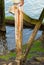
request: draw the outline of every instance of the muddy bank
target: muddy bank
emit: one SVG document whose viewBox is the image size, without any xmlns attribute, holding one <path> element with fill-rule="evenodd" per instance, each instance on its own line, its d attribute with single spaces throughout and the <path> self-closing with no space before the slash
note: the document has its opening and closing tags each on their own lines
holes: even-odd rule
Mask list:
<svg viewBox="0 0 44 65">
<path fill-rule="evenodd" d="M 14 20 L 12 20 L 6 19 L 5 22 L 6 25 L 10 25 L 14 26 Z"/>
</svg>

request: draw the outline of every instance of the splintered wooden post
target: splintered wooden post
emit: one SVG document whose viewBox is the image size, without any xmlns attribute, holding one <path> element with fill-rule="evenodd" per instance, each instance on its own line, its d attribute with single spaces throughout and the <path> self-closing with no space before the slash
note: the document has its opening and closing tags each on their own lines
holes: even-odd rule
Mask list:
<svg viewBox="0 0 44 65">
<path fill-rule="evenodd" d="M 20 58 L 22 54 L 22 36 L 23 24 L 23 15 L 21 10 L 20 7 L 18 8 L 16 8 L 15 13 L 15 35 L 16 47 L 16 54 L 17 56 L 15 57 Z"/>
<path fill-rule="evenodd" d="M 15 36 L 16 48 L 16 60 L 15 58 L 16 65 L 21 65 L 22 53 L 22 36 L 23 24 L 23 18 L 22 7 L 23 3 L 24 5 L 24 0 L 12 0 L 14 1 L 14 5 L 9 9 L 9 12 L 14 14 L 15 15 L 14 20 L 15 18 Z"/>
<path fill-rule="evenodd" d="M 21 10 L 21 7 L 17 7 L 19 8 L 16 8 L 15 13 L 15 35 L 16 47 L 16 60 L 15 60 L 17 64 L 15 65 L 21 65 L 21 62 L 20 62 L 22 55 L 22 36 L 23 24 L 23 14 Z"/>
<path fill-rule="evenodd" d="M 23 24 L 23 18 L 22 7 L 15 5 L 14 5 L 10 8 L 9 12 L 14 14 L 15 15 L 14 20 L 15 18 L 15 36 L 16 48 L 16 60 L 15 58 L 16 65 L 21 65 L 22 53 L 22 36 Z"/>
</svg>

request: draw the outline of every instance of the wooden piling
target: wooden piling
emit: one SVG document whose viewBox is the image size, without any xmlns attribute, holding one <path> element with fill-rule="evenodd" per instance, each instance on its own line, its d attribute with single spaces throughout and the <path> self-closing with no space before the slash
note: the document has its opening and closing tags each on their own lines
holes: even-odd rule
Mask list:
<svg viewBox="0 0 44 65">
<path fill-rule="evenodd" d="M 23 24 L 23 15 L 21 7 L 17 7 L 16 5 L 15 10 L 15 18 L 14 16 L 15 20 L 15 35 L 16 47 L 16 60 L 15 58 L 16 65 L 21 65 L 22 52 L 22 36 Z"/>
<path fill-rule="evenodd" d="M 20 10 L 19 8 L 15 10 L 15 36 L 16 46 L 16 50 L 17 58 L 21 58 L 20 57 L 22 54 L 22 36 L 23 24 L 23 15 L 21 9 Z"/>
</svg>

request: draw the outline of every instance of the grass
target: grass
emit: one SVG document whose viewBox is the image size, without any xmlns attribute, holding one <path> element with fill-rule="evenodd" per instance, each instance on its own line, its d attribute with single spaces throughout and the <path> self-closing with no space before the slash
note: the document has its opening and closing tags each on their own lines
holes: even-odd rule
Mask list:
<svg viewBox="0 0 44 65">
<path fill-rule="evenodd" d="M 9 60 L 9 58 L 17 56 L 16 55 L 16 54 L 11 52 L 10 53 L 6 55 L 0 56 L 0 59 Z"/>
<path fill-rule="evenodd" d="M 41 46 L 41 42 L 38 40 L 36 41 L 35 42 L 34 40 L 33 45 L 30 51 L 31 52 L 37 51 L 40 52 L 44 52 L 44 50 Z M 25 47 L 28 45 L 24 45 L 23 48 L 23 50 L 27 48 Z"/>
<path fill-rule="evenodd" d="M 40 46 L 42 45 L 40 41 L 34 41 L 34 42 L 29 54 L 28 54 L 27 58 L 31 58 L 35 56 L 40 56 L 36 54 L 36 52 L 44 52 L 44 49 Z M 23 52 L 25 50 L 27 45 L 24 45 L 23 48 Z M 32 52 L 33 52 L 35 53 L 31 53 Z"/>
<path fill-rule="evenodd" d="M 44 52 L 44 49 L 40 46 L 42 45 L 40 41 L 35 41 L 30 51 L 33 51 Z"/>
<path fill-rule="evenodd" d="M 5 16 L 5 19 L 9 20 L 7 19 L 11 20 L 14 20 L 14 17 L 12 16 Z"/>
<path fill-rule="evenodd" d="M 30 51 L 31 52 L 36 52 L 34 53 L 29 53 L 27 57 L 30 58 L 31 58 L 35 56 L 39 56 L 39 55 L 35 53 L 37 52 L 44 52 L 44 50 L 41 46 L 41 42 L 39 41 L 35 41 Z"/>
<path fill-rule="evenodd" d="M 30 58 L 34 56 L 39 56 L 35 53 L 30 53 L 32 52 L 36 52 L 34 51 L 39 52 L 44 52 L 44 49 L 42 48 L 41 47 L 41 42 L 39 41 L 34 41 L 34 43 L 31 49 L 29 54 L 28 54 L 27 58 Z M 12 57 L 15 57 L 17 55 L 13 52 L 10 52 L 9 54 L 5 56 L 6 55 L 0 56 L 0 58 L 7 60 Z M 27 45 L 25 45 L 27 44 L 23 45 L 23 52 L 25 50 Z"/>
</svg>

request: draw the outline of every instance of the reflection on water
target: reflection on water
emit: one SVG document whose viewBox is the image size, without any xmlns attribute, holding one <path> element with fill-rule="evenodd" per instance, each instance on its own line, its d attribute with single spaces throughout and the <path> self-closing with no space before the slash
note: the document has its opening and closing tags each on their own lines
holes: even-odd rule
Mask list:
<svg viewBox="0 0 44 65">
<path fill-rule="evenodd" d="M 14 27 L 6 26 L 6 38 L 8 49 L 10 50 L 15 48 L 15 31 Z M 26 43 L 32 32 L 32 30 L 30 29 L 23 29 L 23 44 Z M 37 35 L 35 39 L 36 39 L 40 37 L 42 33 L 42 31 L 38 31 Z"/>
</svg>

